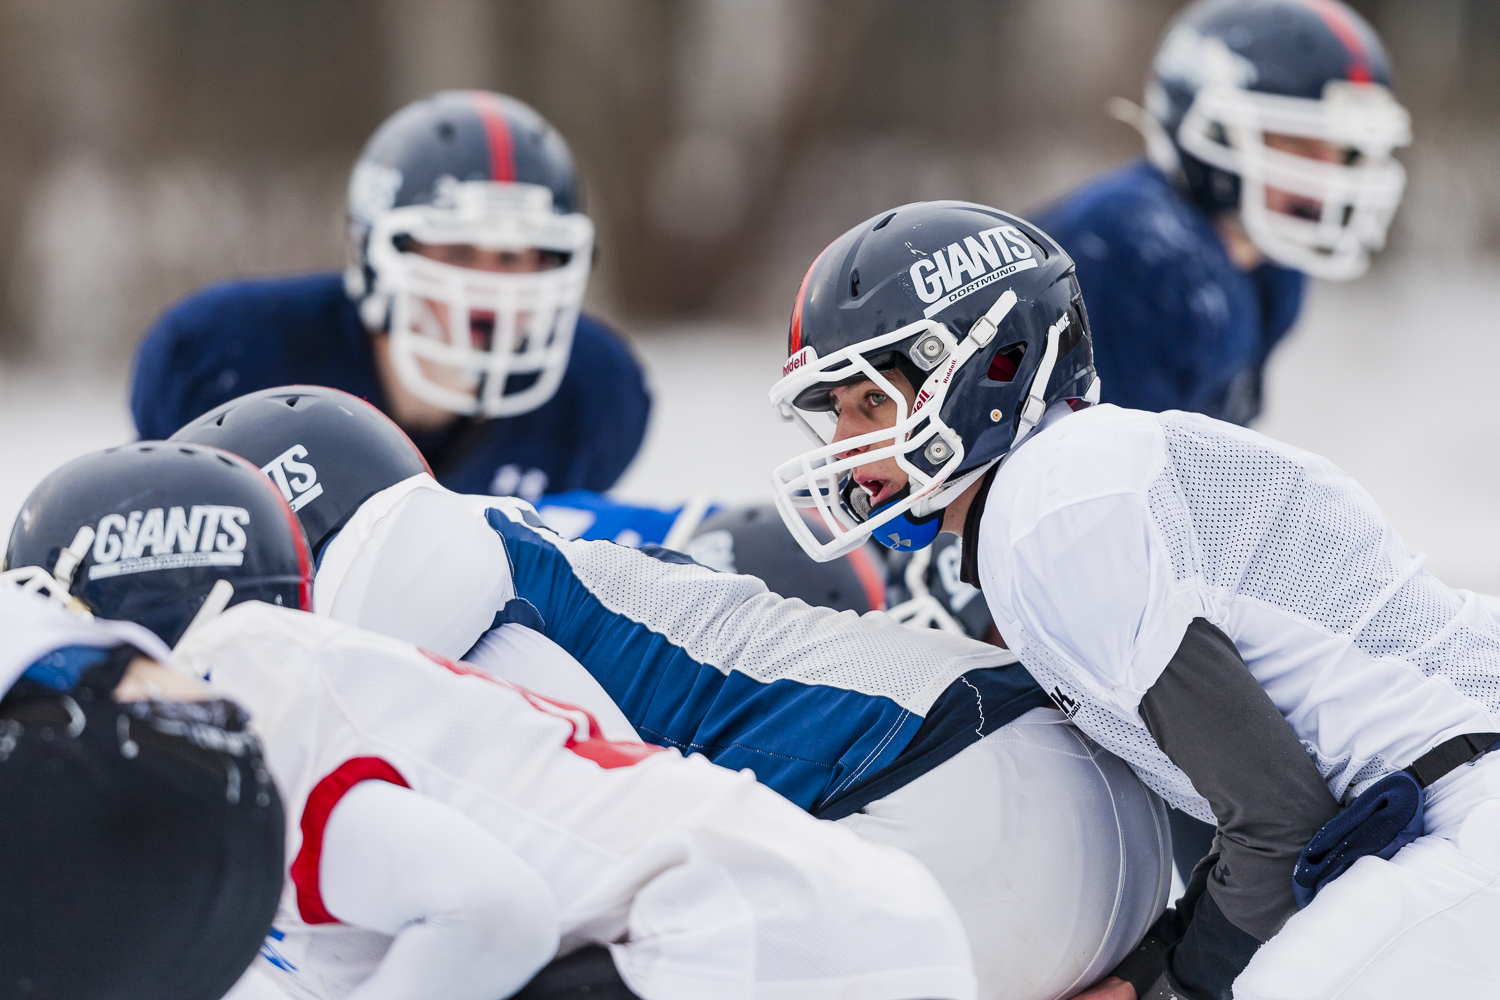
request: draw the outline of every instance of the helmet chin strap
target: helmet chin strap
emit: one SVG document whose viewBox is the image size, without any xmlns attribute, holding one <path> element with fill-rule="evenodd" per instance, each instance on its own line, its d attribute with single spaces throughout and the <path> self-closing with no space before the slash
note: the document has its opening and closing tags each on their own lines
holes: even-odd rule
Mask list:
<svg viewBox="0 0 1500 1000">
<path fill-rule="evenodd" d="M 1048 329 L 1046 350 L 1033 379 L 1019 417 L 1017 431 L 1010 448 L 1014 449 L 1033 431 L 1046 413 L 1045 392 L 1056 362 L 1060 335 L 1070 324 L 1070 314 L 1065 312 L 1061 318 Z"/>
<path fill-rule="evenodd" d="M 1007 289 L 971 326 L 964 341 L 954 353 L 955 357 L 949 365 L 935 368 L 933 378 L 937 378 L 945 372 L 955 372 L 970 360 L 973 355 L 993 341 L 1000 324 L 1019 301 L 1013 289 Z M 913 517 L 923 521 L 957 500 L 964 490 L 986 472 L 995 462 L 990 462 L 944 485 L 913 505 L 910 512 Z"/>
</svg>

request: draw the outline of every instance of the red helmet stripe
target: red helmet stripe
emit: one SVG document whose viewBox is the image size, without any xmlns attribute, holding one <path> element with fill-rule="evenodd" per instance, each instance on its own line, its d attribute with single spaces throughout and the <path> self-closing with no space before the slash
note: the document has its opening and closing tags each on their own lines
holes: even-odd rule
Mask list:
<svg viewBox="0 0 1500 1000">
<path fill-rule="evenodd" d="M 1349 13 L 1338 0 L 1304 0 L 1344 45 L 1351 56 L 1347 70 L 1348 80 L 1358 83 L 1368 83 L 1373 81 L 1372 63 L 1369 52 L 1355 22 L 1349 17 Z"/>
<path fill-rule="evenodd" d="M 485 91 L 474 91 L 473 95 L 486 136 L 490 155 L 492 178 L 497 181 L 512 182 L 516 180 L 516 167 L 509 121 L 497 96 Z"/>
<path fill-rule="evenodd" d="M 815 259 L 806 272 L 798 290 L 794 305 L 789 334 L 788 356 L 794 355 L 802 349 L 801 330 L 803 307 L 808 284 L 815 269 L 832 244 L 829 244 Z"/>
</svg>

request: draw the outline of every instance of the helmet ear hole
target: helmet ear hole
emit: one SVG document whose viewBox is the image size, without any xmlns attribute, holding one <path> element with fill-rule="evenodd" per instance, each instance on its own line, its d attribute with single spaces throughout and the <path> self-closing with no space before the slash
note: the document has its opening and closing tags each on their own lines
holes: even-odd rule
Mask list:
<svg viewBox="0 0 1500 1000">
<path fill-rule="evenodd" d="M 997 350 L 993 357 L 987 373 L 987 378 L 993 382 L 1006 383 L 1013 381 L 1018 371 L 1026 349 L 1025 342 L 1018 342 L 1003 347 Z"/>
</svg>

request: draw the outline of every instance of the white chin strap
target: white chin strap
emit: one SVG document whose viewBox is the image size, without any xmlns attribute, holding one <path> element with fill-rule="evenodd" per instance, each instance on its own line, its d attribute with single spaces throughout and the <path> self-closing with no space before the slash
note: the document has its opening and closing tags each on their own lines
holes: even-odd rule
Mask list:
<svg viewBox="0 0 1500 1000">
<path fill-rule="evenodd" d="M 70 593 L 72 579 L 78 567 L 86 556 L 95 538 L 95 530 L 86 525 L 79 529 L 70 545 L 61 551 L 52 573 L 40 566 L 19 567 L 0 574 L 0 581 L 20 587 L 23 592 L 40 594 L 47 597 L 51 602 L 87 620 L 92 620 L 92 615 L 84 604 Z"/>
<path fill-rule="evenodd" d="M 1061 318 L 1049 328 L 1046 346 L 1042 360 L 1032 381 L 1018 420 L 1017 430 L 1010 449 L 1019 445 L 1035 428 L 1045 415 L 1047 407 L 1044 396 L 1057 359 L 1060 335 L 1070 324 L 1070 313 L 1065 312 Z"/>
</svg>

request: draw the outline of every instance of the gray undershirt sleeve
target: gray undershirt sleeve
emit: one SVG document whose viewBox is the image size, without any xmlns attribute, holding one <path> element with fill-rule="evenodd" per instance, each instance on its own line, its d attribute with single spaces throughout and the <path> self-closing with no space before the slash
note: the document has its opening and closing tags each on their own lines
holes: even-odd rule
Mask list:
<svg viewBox="0 0 1500 1000">
<path fill-rule="evenodd" d="M 1338 806 L 1303 745 L 1243 661 L 1231 639 L 1203 618 L 1192 621 L 1177 652 L 1140 704 L 1140 714 L 1156 742 L 1208 802 L 1217 820 L 1219 856 L 1208 876 L 1207 891 L 1230 923 L 1264 943 L 1295 911 L 1291 875 L 1298 855 L 1312 835 L 1338 812 Z"/>
</svg>

